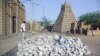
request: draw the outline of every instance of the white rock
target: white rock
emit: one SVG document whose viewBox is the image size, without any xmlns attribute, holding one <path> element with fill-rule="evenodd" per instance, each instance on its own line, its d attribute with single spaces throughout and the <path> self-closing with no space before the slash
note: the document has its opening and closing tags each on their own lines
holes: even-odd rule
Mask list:
<svg viewBox="0 0 100 56">
<path fill-rule="evenodd" d="M 57 35 L 55 35 L 54 38 L 55 40 L 59 40 L 61 38 Z"/>
<path fill-rule="evenodd" d="M 63 37 L 60 39 L 60 43 L 63 44 L 64 44 L 65 40 Z"/>
<path fill-rule="evenodd" d="M 47 34 L 44 33 L 42 35 L 41 33 L 37 33 L 33 32 L 33 37 L 24 39 L 19 43 L 18 44 L 18 49 L 17 56 L 25 56 L 23 55 L 28 56 L 65 56 L 63 55 L 69 56 L 67 55 L 72 56 L 83 56 L 83 54 L 88 55 L 92 54 L 91 53 L 89 49 L 88 51 L 88 47 L 84 44 L 82 42 L 79 38 L 75 38 L 67 37 L 65 38 L 56 34 L 54 35 L 45 33 Z M 57 41 L 54 40 L 59 40 L 59 44 Z M 61 37 L 61 40 L 60 38 Z M 57 45 L 54 45 L 55 44 Z"/>
</svg>

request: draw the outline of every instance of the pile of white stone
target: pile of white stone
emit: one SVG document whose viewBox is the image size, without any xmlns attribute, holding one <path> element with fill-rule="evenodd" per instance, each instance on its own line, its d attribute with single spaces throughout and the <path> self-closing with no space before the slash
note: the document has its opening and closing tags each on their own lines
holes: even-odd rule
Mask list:
<svg viewBox="0 0 100 56">
<path fill-rule="evenodd" d="M 42 34 L 35 34 L 37 35 L 33 35 L 33 37 L 24 39 L 19 43 L 18 44 L 18 49 L 17 56 L 87 56 L 91 54 L 90 50 L 88 49 L 86 45 L 82 43 L 82 41 L 78 38 L 64 37 L 57 35 Z"/>
</svg>

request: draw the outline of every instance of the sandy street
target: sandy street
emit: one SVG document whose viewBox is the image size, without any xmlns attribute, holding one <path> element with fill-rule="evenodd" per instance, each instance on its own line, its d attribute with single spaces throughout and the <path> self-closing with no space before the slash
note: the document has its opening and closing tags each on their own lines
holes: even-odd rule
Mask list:
<svg viewBox="0 0 100 56">
<path fill-rule="evenodd" d="M 100 36 L 90 37 L 92 36 L 85 36 L 81 35 L 83 36 L 79 35 L 72 35 L 75 37 L 79 37 L 82 41 L 82 42 L 86 44 L 91 51 L 92 52 L 91 56 L 100 56 Z M 20 42 L 21 38 L 20 39 L 20 35 L 16 36 L 15 37 L 3 40 L 0 40 L 0 53 L 4 53 L 7 52 L 13 48 L 17 46 L 18 42 Z M 25 34 L 28 35 L 25 37 L 31 37 L 30 34 L 30 33 Z"/>
</svg>

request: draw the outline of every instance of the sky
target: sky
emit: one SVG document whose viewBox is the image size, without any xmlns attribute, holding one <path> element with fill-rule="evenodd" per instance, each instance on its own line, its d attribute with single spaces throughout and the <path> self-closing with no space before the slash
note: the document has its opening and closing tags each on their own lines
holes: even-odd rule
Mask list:
<svg viewBox="0 0 100 56">
<path fill-rule="evenodd" d="M 65 0 L 33 0 L 33 7 L 31 10 L 30 1 L 25 0 L 21 0 L 21 1 L 25 6 L 26 16 L 26 20 L 30 21 L 31 20 L 38 21 L 42 20 L 43 14 L 44 11 L 44 15 L 47 19 L 52 20 L 56 20 L 59 14 L 61 9 L 61 5 L 64 4 Z M 100 11 L 100 0 L 66 0 L 68 4 L 69 3 L 70 4 L 73 12 L 77 20 L 78 20 L 79 16 L 81 16 L 83 14 L 94 11 Z M 32 16 L 31 18 L 31 14 L 32 12 Z M 24 2 L 25 1 L 27 2 Z M 40 5 L 37 5 L 38 4 Z"/>
</svg>

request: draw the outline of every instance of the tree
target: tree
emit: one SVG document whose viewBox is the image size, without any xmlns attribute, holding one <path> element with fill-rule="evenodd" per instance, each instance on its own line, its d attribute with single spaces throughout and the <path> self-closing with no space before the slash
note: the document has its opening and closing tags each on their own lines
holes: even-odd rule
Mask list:
<svg viewBox="0 0 100 56">
<path fill-rule="evenodd" d="M 42 20 L 40 24 L 46 28 L 44 29 L 48 29 L 46 30 L 51 31 L 52 27 L 51 20 L 47 19 L 46 17 L 42 17 Z"/>
<path fill-rule="evenodd" d="M 42 17 L 42 25 L 45 26 L 49 26 L 50 24 L 50 19 L 49 21 L 46 17 Z"/>
<path fill-rule="evenodd" d="M 94 25 L 100 28 L 100 12 L 98 11 L 94 12 L 87 13 L 85 14 L 80 16 L 79 18 L 79 22 L 83 22 L 87 25 L 89 25 L 94 26 Z M 93 28 L 92 26 L 91 28 L 92 36 L 94 36 L 93 31 L 92 32 Z"/>
</svg>

